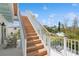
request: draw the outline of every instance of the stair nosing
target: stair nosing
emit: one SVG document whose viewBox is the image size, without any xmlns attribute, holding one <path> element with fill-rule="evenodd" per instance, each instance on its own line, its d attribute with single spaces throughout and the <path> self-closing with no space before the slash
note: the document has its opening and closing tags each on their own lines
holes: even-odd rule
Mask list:
<svg viewBox="0 0 79 59">
<path fill-rule="evenodd" d="M 30 46 L 26 49 L 32 49 L 38 46 L 43 46 L 43 44 L 41 43 L 39 43 L 32 46 Z"/>
<path fill-rule="evenodd" d="M 38 51 L 38 53 L 35 54 L 38 54 L 39 53 L 40 54 L 40 53 L 46 52 L 47 53 L 47 50 L 45 48 L 39 49 L 38 50 L 28 53 L 29 56 L 30 54 L 34 54 L 34 52 Z M 44 54 L 44 55 L 47 55 L 47 54 Z M 39 52 L 41 50 L 41 52 Z M 32 56 L 32 55 L 31 56 Z M 33 56 L 34 56 L 34 55 Z"/>
</svg>

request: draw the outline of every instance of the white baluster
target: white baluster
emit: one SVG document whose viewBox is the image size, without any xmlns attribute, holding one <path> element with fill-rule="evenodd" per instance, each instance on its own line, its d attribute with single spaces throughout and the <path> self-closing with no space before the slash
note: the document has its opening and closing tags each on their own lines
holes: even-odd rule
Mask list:
<svg viewBox="0 0 79 59">
<path fill-rule="evenodd" d="M 70 40 L 71 42 L 71 54 L 72 52 L 72 40 Z"/>
<path fill-rule="evenodd" d="M 67 50 L 68 50 L 68 39 L 67 41 Z M 67 55 L 68 55 L 68 51 L 67 51 Z"/>
<path fill-rule="evenodd" d="M 74 39 L 74 49 L 76 55 L 76 41 Z"/>
<path fill-rule="evenodd" d="M 48 52 L 49 57 L 50 55 L 50 49 L 51 45 L 49 37 L 47 43 L 48 41 L 48 50 L 49 48 Z"/>
<path fill-rule="evenodd" d="M 64 55 L 67 55 L 67 49 L 66 45 L 68 44 L 66 44 L 67 40 L 67 37 L 64 37 Z"/>
<path fill-rule="evenodd" d="M 69 47 L 70 40 L 68 40 L 68 51 L 71 49 L 69 48 L 70 46 Z M 69 51 L 68 54 L 69 56 Z"/>
<path fill-rule="evenodd" d="M 68 41 L 68 51 L 69 49 L 69 39 Z"/>
<path fill-rule="evenodd" d="M 43 39 L 47 47 L 47 37 L 44 33 L 43 38 Z"/>
<path fill-rule="evenodd" d="M 79 54 L 79 40 L 78 42 L 78 56 Z"/>
</svg>

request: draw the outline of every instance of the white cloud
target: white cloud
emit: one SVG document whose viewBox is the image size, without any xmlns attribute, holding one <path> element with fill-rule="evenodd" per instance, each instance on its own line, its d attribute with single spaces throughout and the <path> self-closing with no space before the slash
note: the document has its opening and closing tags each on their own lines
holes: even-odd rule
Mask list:
<svg viewBox="0 0 79 59">
<path fill-rule="evenodd" d="M 75 17 L 77 17 L 77 14 L 73 12 L 71 12 L 67 14 L 66 13 L 65 18 L 66 18 L 70 20 L 74 20 Z"/>
<path fill-rule="evenodd" d="M 42 22 L 40 21 L 44 26 L 46 24 L 46 20 L 44 19 L 42 19 Z"/>
<path fill-rule="evenodd" d="M 43 10 L 47 10 L 49 8 L 47 6 L 43 6 Z"/>
<path fill-rule="evenodd" d="M 38 18 L 39 14 L 35 13 L 32 14 L 37 18 Z"/>
<path fill-rule="evenodd" d="M 21 11 L 21 15 L 23 16 L 27 16 L 27 12 L 28 12 L 26 9 L 25 11 Z M 32 13 L 32 15 L 34 15 L 37 19 L 39 15 L 40 14 L 35 13 Z"/>
<path fill-rule="evenodd" d="M 73 3 L 72 6 L 77 6 L 79 4 Z"/>
<path fill-rule="evenodd" d="M 54 19 L 55 14 L 50 14 L 49 16 L 48 14 L 48 18 L 52 19 L 53 17 Z"/>
<path fill-rule="evenodd" d="M 24 16 L 28 15 L 27 14 L 25 11 L 21 11 L 21 15 Z"/>
</svg>

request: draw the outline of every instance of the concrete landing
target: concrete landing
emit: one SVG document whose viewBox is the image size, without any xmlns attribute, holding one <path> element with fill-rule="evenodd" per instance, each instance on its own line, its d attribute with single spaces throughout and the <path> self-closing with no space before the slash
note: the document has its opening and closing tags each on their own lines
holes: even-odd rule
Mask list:
<svg viewBox="0 0 79 59">
<path fill-rule="evenodd" d="M 22 56 L 22 50 L 19 48 L 10 48 L 6 49 L 0 49 L 0 56 Z"/>
</svg>

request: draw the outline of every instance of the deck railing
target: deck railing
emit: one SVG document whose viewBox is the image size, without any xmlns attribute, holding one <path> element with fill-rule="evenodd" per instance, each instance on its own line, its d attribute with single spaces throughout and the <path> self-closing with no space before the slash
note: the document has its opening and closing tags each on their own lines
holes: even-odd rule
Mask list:
<svg viewBox="0 0 79 59">
<path fill-rule="evenodd" d="M 53 49 L 57 49 L 55 50 L 59 52 L 63 55 L 70 56 L 74 55 L 73 56 L 77 55 L 75 56 L 79 55 L 79 41 L 77 40 L 69 39 L 66 37 L 61 37 L 63 38 L 54 39 L 53 38 L 51 42 L 51 46 Z"/>
</svg>

